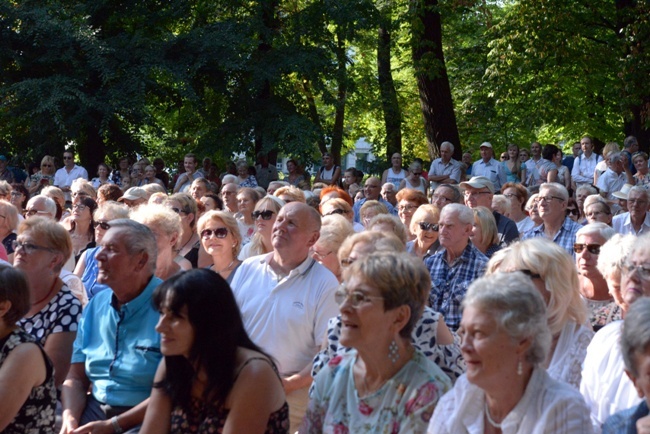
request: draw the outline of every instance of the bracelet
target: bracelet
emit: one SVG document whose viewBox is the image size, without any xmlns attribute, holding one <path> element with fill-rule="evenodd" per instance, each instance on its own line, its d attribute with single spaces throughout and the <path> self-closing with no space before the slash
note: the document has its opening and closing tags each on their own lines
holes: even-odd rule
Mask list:
<svg viewBox="0 0 650 434">
<path fill-rule="evenodd" d="M 119 424 L 117 418 L 117 416 L 113 416 L 110 420 L 115 433 L 118 434 L 122 434 L 123 432 L 123 430 Z"/>
</svg>

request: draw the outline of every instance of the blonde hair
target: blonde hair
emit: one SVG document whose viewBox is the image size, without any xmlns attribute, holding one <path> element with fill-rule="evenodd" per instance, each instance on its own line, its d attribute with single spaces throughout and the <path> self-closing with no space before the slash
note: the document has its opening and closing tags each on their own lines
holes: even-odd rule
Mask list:
<svg viewBox="0 0 650 434">
<path fill-rule="evenodd" d="M 142 204 L 130 213 L 130 218 L 149 227 L 153 225 L 160 229 L 168 236 L 179 235 L 182 231 L 181 219 L 179 215 L 166 206 L 158 204 Z"/>
<path fill-rule="evenodd" d="M 19 220 L 17 208 L 9 202 L 5 200 L 0 200 L 0 211 L 4 216 L 8 227 L 11 232 L 15 231 L 18 227 Z"/>
<path fill-rule="evenodd" d="M 281 199 L 267 195 L 255 203 L 255 211 L 265 208 L 272 210 L 276 213 L 276 217 L 284 203 Z M 269 253 L 265 248 L 263 235 L 256 230 L 250 241 L 249 253 L 249 257 Z"/>
<path fill-rule="evenodd" d="M 573 258 L 561 247 L 552 241 L 538 237 L 516 243 L 509 246 L 499 269 L 509 268 L 519 270 L 528 270 L 533 273 L 539 274 L 544 281 L 546 290 L 550 295 L 547 310 L 548 323 L 553 335 L 558 335 L 569 320 L 581 325 L 587 321 L 587 309 L 579 291 L 578 273 Z"/>
<path fill-rule="evenodd" d="M 54 271 L 59 272 L 70 257 L 72 253 L 72 243 L 70 235 L 66 229 L 60 224 L 54 220 L 42 217 L 35 216 L 20 222 L 18 233 L 19 235 L 27 231 L 31 232 L 34 238 L 48 248 L 55 250 L 62 255 L 62 260 L 55 266 Z"/>
<path fill-rule="evenodd" d="M 66 200 L 63 191 L 59 188 L 53 185 L 44 187 L 41 191 L 41 194 L 46 196 L 57 202 L 62 209 L 66 206 L 65 205 Z"/>
<path fill-rule="evenodd" d="M 72 183 L 70 187 L 71 192 L 78 191 L 82 191 L 94 200 L 97 198 L 97 193 L 95 189 L 90 182 L 82 178 L 76 178 Z"/>
<path fill-rule="evenodd" d="M 282 187 L 275 191 L 273 195 L 279 198 L 283 195 L 289 197 L 291 201 L 306 203 L 305 195 L 302 190 L 292 185 L 288 186 Z"/>
<path fill-rule="evenodd" d="M 485 207 L 480 206 L 473 209 L 475 224 L 480 226 L 482 233 L 483 243 L 488 247 L 491 245 L 499 243 L 499 236 L 496 221 L 492 212 L 492 211 Z"/>
<path fill-rule="evenodd" d="M 398 217 L 390 214 L 378 214 L 369 221 L 368 225 L 367 230 L 372 230 L 372 227 L 379 224 L 387 224 L 392 227 L 392 231 L 402 242 L 406 244 L 407 240 L 407 233 L 406 228 Z"/>
<path fill-rule="evenodd" d="M 405 244 L 392 233 L 386 233 L 374 231 L 365 231 L 351 235 L 345 240 L 339 249 L 338 254 L 339 262 L 343 259 L 348 257 L 356 244 L 365 243 L 371 245 L 373 252 L 383 251 L 392 252 L 405 252 L 406 248 Z"/>
<path fill-rule="evenodd" d="M 105 216 L 108 220 L 112 220 L 124 218 L 128 218 L 130 209 L 125 204 L 112 201 L 107 201 L 98 206 L 93 215 L 94 220 L 97 220 L 100 215 Z"/>
<path fill-rule="evenodd" d="M 43 173 L 42 165 L 45 163 L 49 163 L 50 164 L 49 169 L 49 176 L 53 176 L 54 175 L 56 171 L 56 167 L 54 157 L 50 156 L 51 155 L 47 155 L 42 158 L 40 165 L 41 167 L 41 172 Z"/>
<path fill-rule="evenodd" d="M 420 222 L 427 218 L 431 218 L 437 222 L 439 221 L 440 214 L 440 210 L 435 206 L 431 204 L 426 204 L 418 207 L 414 213 L 411 220 L 410 225 L 410 232 L 414 234 L 416 233 Z"/>
<path fill-rule="evenodd" d="M 154 193 L 161 193 L 167 196 L 167 192 L 164 187 L 156 183 L 150 183 L 140 187 L 149 195 L 149 199 Z"/>
<path fill-rule="evenodd" d="M 367 212 L 373 210 L 377 212 L 377 214 L 388 214 L 388 210 L 386 206 L 382 203 L 376 200 L 366 200 L 360 208 L 359 214 L 362 220 L 364 219 Z"/>
<path fill-rule="evenodd" d="M 220 221 L 232 234 L 236 241 L 232 248 L 233 259 L 237 259 L 239 253 L 241 248 L 242 238 L 237 221 L 231 214 L 223 211 L 210 210 L 203 214 L 199 219 L 197 225 L 197 233 L 200 234 L 208 223 L 212 221 Z"/>
<path fill-rule="evenodd" d="M 347 238 L 355 233 L 351 224 L 346 218 L 340 215 L 330 215 L 322 218 L 320 236 L 316 244 L 327 248 L 337 255 L 341 246 Z"/>
</svg>

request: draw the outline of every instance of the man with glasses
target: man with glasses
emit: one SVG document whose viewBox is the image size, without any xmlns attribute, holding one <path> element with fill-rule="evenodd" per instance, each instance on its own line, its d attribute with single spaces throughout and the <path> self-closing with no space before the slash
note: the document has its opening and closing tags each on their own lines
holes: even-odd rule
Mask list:
<svg viewBox="0 0 650 434">
<path fill-rule="evenodd" d="M 397 210 L 388 202 L 381 197 L 381 180 L 377 177 L 372 176 L 366 180 L 363 189 L 365 197 L 355 202 L 353 207 L 354 213 L 354 222 L 360 222 L 360 210 L 362 205 L 369 200 L 375 200 L 380 202 L 386 206 L 390 214 L 397 215 Z"/>
<path fill-rule="evenodd" d="M 575 258 L 574 247 L 576 233 L 583 227 L 572 220 L 566 215 L 566 210 L 568 203 L 568 191 L 564 186 L 558 183 L 543 183 L 540 187 L 539 194 L 537 198 L 538 212 L 543 222 L 542 224 L 523 234 L 522 239 L 538 237 L 546 237 L 559 245 Z"/>
<path fill-rule="evenodd" d="M 55 201 L 49 197 L 44 195 L 36 195 L 29 200 L 26 207 L 26 213 L 25 211 L 26 218 L 37 216 L 53 219 L 55 218 L 57 209 Z"/>
<path fill-rule="evenodd" d="M 435 206 L 440 210 L 449 204 L 454 203 L 462 203 L 463 195 L 457 185 L 451 184 L 440 184 L 433 193 L 431 197 L 431 204 Z"/>
<path fill-rule="evenodd" d="M 432 193 L 441 184 L 456 184 L 461 181 L 462 171 L 461 163 L 453 159 L 454 146 L 451 142 L 445 141 L 440 146 L 440 158 L 434 160 L 431 165 L 428 174 L 428 178 Z"/>
<path fill-rule="evenodd" d="M 237 183 L 231 182 L 233 183 L 223 183 L 220 195 L 224 205 L 224 211 L 234 214 L 238 213 L 238 207 L 237 194 L 239 187 Z"/>
<path fill-rule="evenodd" d="M 310 375 L 312 361 L 325 337 L 328 319 L 337 315 L 338 307 L 333 296 L 338 286 L 338 281 L 332 273 L 310 256 L 310 248 L 315 245 L 320 235 L 321 219 L 317 211 L 303 203 L 292 201 L 281 208 L 272 229 L 273 252 L 250 258 L 243 262 L 232 280 L 231 287 L 240 309 L 246 330 L 253 341 L 268 352 L 276 362 L 282 377 L 290 409 L 291 432 L 295 432 L 304 414 L 308 400 L 308 389 L 312 379 Z"/>
<path fill-rule="evenodd" d="M 474 176 L 469 181 L 461 183 L 460 188 L 464 191 L 465 205 L 472 209 L 481 206 L 485 207 L 491 210 L 496 221 L 499 238 L 499 244 L 508 244 L 520 238 L 516 223 L 510 219 L 492 209 L 492 202 L 494 194 L 494 185 L 490 180 L 482 176 Z"/>
<path fill-rule="evenodd" d="M 623 235 L 629 234 L 638 235 L 650 233 L 650 213 L 648 212 L 650 200 L 650 195 L 644 187 L 640 186 L 634 186 L 628 191 L 627 204 L 628 212 L 623 213 L 615 216 L 612 221 L 612 225 L 615 231 Z"/>
<path fill-rule="evenodd" d="M 449 204 L 441 212 L 438 224 L 438 237 L 441 248 L 436 253 L 425 260 L 425 264 L 430 272 L 432 283 L 430 298 L 430 306 L 444 316 L 445 322 L 452 331 L 456 331 L 459 327 L 462 313 L 461 308 L 462 301 L 470 284 L 484 273 L 488 258 L 469 241 L 474 222 L 474 213 L 469 207 L 459 204 Z"/>
<path fill-rule="evenodd" d="M 88 181 L 88 173 L 84 167 L 76 165 L 74 159 L 75 155 L 73 151 L 69 150 L 66 150 L 63 155 L 64 166 L 56 171 L 53 184 L 64 192 L 65 196 L 66 202 L 71 202 L 70 187 L 75 179 L 82 178 Z"/>
</svg>

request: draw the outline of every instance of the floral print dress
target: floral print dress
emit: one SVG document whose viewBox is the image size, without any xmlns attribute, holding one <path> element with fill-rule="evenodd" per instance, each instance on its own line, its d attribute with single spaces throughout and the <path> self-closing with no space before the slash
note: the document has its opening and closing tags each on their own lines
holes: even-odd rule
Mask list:
<svg viewBox="0 0 650 434">
<path fill-rule="evenodd" d="M 362 398 L 358 394 L 354 383 L 353 368 L 357 355 L 355 350 L 343 356 L 337 355 L 321 370 L 315 380 L 315 386 L 300 433 L 305 434 L 327 433 L 334 434 L 358 434 L 371 433 L 375 434 L 424 433 L 437 403 L 441 396 L 451 388 L 451 381 L 436 365 L 416 350 L 411 360 L 403 366 L 401 370 L 374 393 Z"/>
</svg>

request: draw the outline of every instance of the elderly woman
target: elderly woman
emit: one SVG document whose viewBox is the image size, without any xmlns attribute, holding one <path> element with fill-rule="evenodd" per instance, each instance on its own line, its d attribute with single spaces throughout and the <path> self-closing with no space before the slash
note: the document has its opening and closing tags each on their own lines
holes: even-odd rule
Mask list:
<svg viewBox="0 0 650 434">
<path fill-rule="evenodd" d="M 282 200 L 272 196 L 265 196 L 256 203 L 253 217 L 255 224 L 255 232 L 249 243 L 242 247 L 238 259 L 242 261 L 250 257 L 272 252 L 273 248 L 271 240 L 272 233 L 272 229 L 280 209 L 285 204 Z"/>
<path fill-rule="evenodd" d="M 273 195 L 286 203 L 297 202 L 306 203 L 305 193 L 300 189 L 296 187 L 291 185 L 282 187 L 276 190 Z"/>
<path fill-rule="evenodd" d="M 477 280 L 469 287 L 463 303 L 464 310 L 459 331 L 462 339 L 461 349 L 467 364 L 467 373 L 458 380 L 453 390 L 441 399 L 429 424 L 429 434 L 496 433 L 528 434 L 533 433 L 575 434 L 592 432 L 588 409 L 579 393 L 570 386 L 548 374 L 543 366 L 549 352 L 551 334 L 546 319 L 545 302 L 531 279 L 522 272 L 494 274 Z"/>
<path fill-rule="evenodd" d="M 650 176 L 648 162 L 648 154 L 644 152 L 636 152 L 632 157 L 632 161 L 637 172 L 633 176 L 631 172 L 625 171 L 628 179 L 628 183 L 632 185 L 638 185 L 642 186 L 647 189 L 650 189 Z"/>
<path fill-rule="evenodd" d="M 156 237 L 157 249 L 155 276 L 164 281 L 181 271 L 180 265 L 174 260 L 176 256 L 174 249 L 177 243 L 181 233 L 181 216 L 163 205 L 147 204 L 139 207 L 131 212 L 130 218 L 148 227 Z"/>
<path fill-rule="evenodd" d="M 540 195 L 536 194 L 531 195 L 526 204 L 526 210 L 528 213 L 530 218 L 533 223 L 533 227 L 537 227 L 543 223 L 543 221 L 539 213 L 537 198 Z"/>
<path fill-rule="evenodd" d="M 90 182 L 82 178 L 78 178 L 71 183 L 70 189 L 71 193 L 71 197 L 73 200 L 78 197 L 89 197 L 96 201 L 96 191 Z"/>
<path fill-rule="evenodd" d="M 165 186 L 161 179 L 156 178 L 156 169 L 153 165 L 148 165 L 144 167 L 144 171 L 143 186 L 150 184 L 156 184 L 162 187 L 164 192 L 166 190 Z"/>
<path fill-rule="evenodd" d="M 111 171 L 108 165 L 104 163 L 99 163 L 97 170 L 97 177 L 93 178 L 91 181 L 93 188 L 98 189 L 102 185 L 114 182 L 109 177 Z"/>
<path fill-rule="evenodd" d="M 349 354 L 332 359 L 315 378 L 312 396 L 300 432 L 305 433 L 339 432 L 368 433 L 375 432 L 378 426 L 390 427 L 393 433 L 423 432 L 440 396 L 450 389 L 452 383 L 437 366 L 412 346 L 410 337 L 412 330 L 424 307 L 430 288 L 429 272 L 421 261 L 405 253 L 378 253 L 356 262 L 343 272 L 345 282 L 337 291 L 336 298 L 340 305 L 343 327 L 340 340 L 342 345 L 353 348 Z"/>
<path fill-rule="evenodd" d="M 323 265 L 333 273 L 341 283 L 342 279 L 342 271 L 338 257 L 338 251 L 346 239 L 354 233 L 351 223 L 343 216 L 334 214 L 324 217 L 321 225 L 320 236 L 316 243 L 311 247 L 311 254 L 314 259 Z"/>
<path fill-rule="evenodd" d="M 98 188 L 97 193 L 97 204 L 100 205 L 105 202 L 112 201 L 117 202 L 123 194 L 122 190 L 115 184 L 104 184 Z"/>
<path fill-rule="evenodd" d="M 208 267 L 218 274 L 230 284 L 237 268 L 241 265 L 241 261 L 237 257 L 241 248 L 242 239 L 238 228 L 238 224 L 234 217 L 223 211 L 208 211 L 200 218 L 197 226 L 197 230 L 204 250 L 211 256 L 213 263 Z"/>
<path fill-rule="evenodd" d="M 195 229 L 198 210 L 195 200 L 188 193 L 175 193 L 165 201 L 165 205 L 181 216 L 182 233 L 177 245 L 177 262 L 181 257 L 191 262 L 192 268 L 204 267 L 210 265 L 211 260 L 201 246 L 200 237 Z"/>
<path fill-rule="evenodd" d="M 605 224 L 611 226 L 613 217 L 610 205 L 607 202 L 601 195 L 589 195 L 584 202 L 584 214 L 588 223 L 593 223 L 600 222 Z"/>
<path fill-rule="evenodd" d="M 46 196 L 53 200 L 56 205 L 56 213 L 55 220 L 62 222 L 70 216 L 70 212 L 66 208 L 66 200 L 65 195 L 61 189 L 55 186 L 47 186 L 42 189 L 41 194 Z"/>
<path fill-rule="evenodd" d="M 13 263 L 14 251 L 13 244 L 16 239 L 16 235 L 15 230 L 17 229 L 19 221 L 18 213 L 16 207 L 9 202 L 4 200 L 0 200 L 0 226 L 0 239 L 8 256 L 8 262 Z"/>
<path fill-rule="evenodd" d="M 223 210 L 224 206 L 222 199 L 216 194 L 211 192 L 207 192 L 207 193 L 203 195 L 200 199 L 201 202 L 204 206 L 206 211 L 215 210 Z"/>
<path fill-rule="evenodd" d="M 583 369 L 580 390 L 591 409 L 591 416 L 594 429 L 598 431 L 607 418 L 616 412 L 627 409 L 640 403 L 634 385 L 628 376 L 623 374 L 624 364 L 620 346 L 621 329 L 622 321 L 614 321 L 601 329 L 594 338 L 588 348 Z M 650 273 L 648 273 L 650 261 L 650 235 L 646 234 L 637 238 L 632 236 L 621 237 L 617 236 L 603 246 L 599 260 L 607 262 L 602 264 L 603 274 L 610 280 L 620 276 L 620 292 L 622 299 L 617 302 L 625 314 L 640 297 L 650 297 Z M 620 266 L 620 275 L 615 268 Z M 619 300 L 615 293 L 614 299 Z M 633 243 L 630 249 L 629 242 Z"/>
<path fill-rule="evenodd" d="M 30 294 L 26 277 L 23 273 L 5 265 L 0 265 L 0 348 L 0 377 L 2 385 L 0 389 L 0 432 L 9 434 L 30 433 L 54 433 L 55 423 L 56 393 L 52 363 L 38 344 L 39 340 L 15 324 L 30 310 Z"/>
<path fill-rule="evenodd" d="M 374 200 L 366 200 L 361 207 L 359 213 L 361 222 L 366 229 L 368 228 L 368 224 L 376 215 L 389 213 L 387 207 L 382 203 L 378 201 Z"/>
<path fill-rule="evenodd" d="M 503 195 L 510 200 L 511 206 L 509 218 L 513 220 L 517 225 L 519 233 L 522 234 L 536 226 L 534 223 L 526 213 L 525 208 L 528 198 L 528 191 L 522 184 L 509 182 L 503 185 L 502 188 Z"/>
<path fill-rule="evenodd" d="M 474 223 L 470 239 L 474 245 L 480 251 L 489 258 L 502 247 L 499 243 L 499 236 L 495 219 L 491 210 L 485 207 L 480 206 L 472 209 L 474 216 Z"/>
<path fill-rule="evenodd" d="M 559 245 L 547 239 L 539 237 L 526 240 L 509 246 L 499 268 L 501 271 L 526 270 L 534 277 L 533 281 L 547 304 L 547 321 L 552 334 L 552 344 L 547 358 L 542 361 L 542 366 L 546 367 L 550 376 L 557 380 L 567 382 L 577 389 L 580 385 L 582 364 L 585 358 L 586 350 L 593 336 L 592 328 L 585 325 L 588 317 L 587 309 L 578 291 L 579 285 L 577 271 L 572 257 Z"/>
<path fill-rule="evenodd" d="M 493 211 L 494 211 L 509 218 L 512 208 L 512 204 L 509 198 L 504 195 L 500 194 L 495 194 L 492 199 L 491 207 Z"/>
<path fill-rule="evenodd" d="M 410 229 L 411 233 L 415 235 L 415 239 L 406 243 L 406 251 L 424 260 L 434 254 L 440 245 L 438 239 L 438 224 L 440 213 L 439 208 L 434 205 L 427 204 L 419 207 L 412 216 Z"/>
<path fill-rule="evenodd" d="M 436 189 L 433 194 L 431 198 L 431 204 L 435 206 L 440 210 L 445 206 L 451 203 L 463 203 L 463 195 L 460 189 L 456 185 L 448 184 L 440 184 Z"/>
<path fill-rule="evenodd" d="M 87 295 L 88 301 L 100 291 L 111 288 L 103 284 L 98 283 L 97 279 L 99 271 L 96 256 L 101 247 L 95 247 L 86 250 L 81 256 L 77 262 L 74 272 L 82 281 Z M 94 213 L 94 222 L 95 240 L 97 244 L 101 243 L 103 236 L 110 227 L 110 221 L 129 217 L 129 208 L 116 202 L 106 202 L 99 206 Z"/>
<path fill-rule="evenodd" d="M 77 325 L 81 315 L 81 303 L 72 293 L 68 287 L 59 277 L 63 265 L 71 255 L 72 247 L 70 236 L 62 226 L 52 220 L 39 217 L 32 217 L 21 222 L 17 239 L 14 243 L 14 266 L 24 272 L 28 280 L 31 297 L 31 305 L 25 316 L 19 321 L 19 325 L 28 333 L 36 338 L 54 364 L 56 385 L 61 385 L 66 377 L 70 364 L 73 342 L 76 336 Z"/>
<path fill-rule="evenodd" d="M 621 290 L 621 286 L 622 266 L 626 261 L 629 254 L 635 242 L 637 237 L 633 235 L 627 235 L 615 234 L 603 245 L 601 246 L 600 253 L 597 260 L 597 269 L 605 279 L 607 283 L 609 292 L 617 306 L 619 306 L 623 312 L 627 311 L 629 307 L 625 302 Z"/>
<path fill-rule="evenodd" d="M 385 233 L 392 233 L 400 239 L 405 245 L 407 241 L 407 231 L 400 219 L 396 216 L 389 214 L 379 214 L 369 221 L 366 229 L 370 231 L 377 231 Z"/>
<path fill-rule="evenodd" d="M 34 196 L 40 194 L 41 190 L 46 186 L 52 185 L 53 183 L 56 170 L 54 158 L 46 154 L 41 161 L 41 170 L 37 173 L 28 177 L 25 181 L 25 186 L 29 191 L 30 196 Z"/>
<path fill-rule="evenodd" d="M 409 165 L 408 174 L 404 179 L 402 179 L 399 185 L 399 190 L 406 189 L 411 189 L 419 191 L 426 195 L 428 188 L 428 183 L 422 176 L 422 170 L 423 172 L 422 164 L 416 161 L 414 161 Z"/>
<path fill-rule="evenodd" d="M 427 203 L 428 201 L 425 193 L 417 190 L 407 188 L 399 191 L 396 195 L 398 216 L 409 232 L 407 237 L 409 241 L 413 240 L 416 236 L 408 230 L 414 213 L 418 207 Z"/>
<path fill-rule="evenodd" d="M 625 319 L 620 342 L 621 351 L 625 365 L 625 372 L 634 385 L 639 397 L 644 399 L 639 405 L 619 412 L 609 417 L 604 423 L 602 433 L 607 434 L 632 433 L 646 433 L 650 427 L 650 423 L 648 402 L 650 398 L 650 388 L 648 382 L 648 368 L 650 364 L 650 299 L 642 298 L 633 305 Z"/>
<path fill-rule="evenodd" d="M 259 186 L 254 176 L 249 174 L 249 166 L 246 160 L 240 160 L 236 163 L 237 173 L 237 182 L 240 187 L 249 187 L 253 188 Z"/>
<path fill-rule="evenodd" d="M 621 319 L 622 312 L 615 302 L 609 290 L 607 281 L 597 268 L 597 264 L 601 251 L 601 247 L 616 233 L 611 227 L 603 223 L 597 222 L 586 225 L 576 233 L 576 240 L 574 247 L 581 294 L 586 301 L 590 315 L 589 321 L 595 332 L 612 321 Z"/>
<path fill-rule="evenodd" d="M 343 199 L 339 198 L 335 198 L 322 203 L 320 206 L 321 215 L 325 217 L 329 215 L 338 214 L 346 218 L 352 225 L 355 232 L 361 232 L 365 229 L 362 224 L 354 221 L 354 214 L 352 206 L 347 202 Z"/>
<path fill-rule="evenodd" d="M 239 189 L 237 193 L 238 213 L 234 216 L 236 217 L 243 245 L 248 244 L 253 236 L 255 228 L 255 222 L 253 218 L 253 214 L 256 204 L 260 197 L 257 191 L 252 188 L 245 187 Z"/>
</svg>

